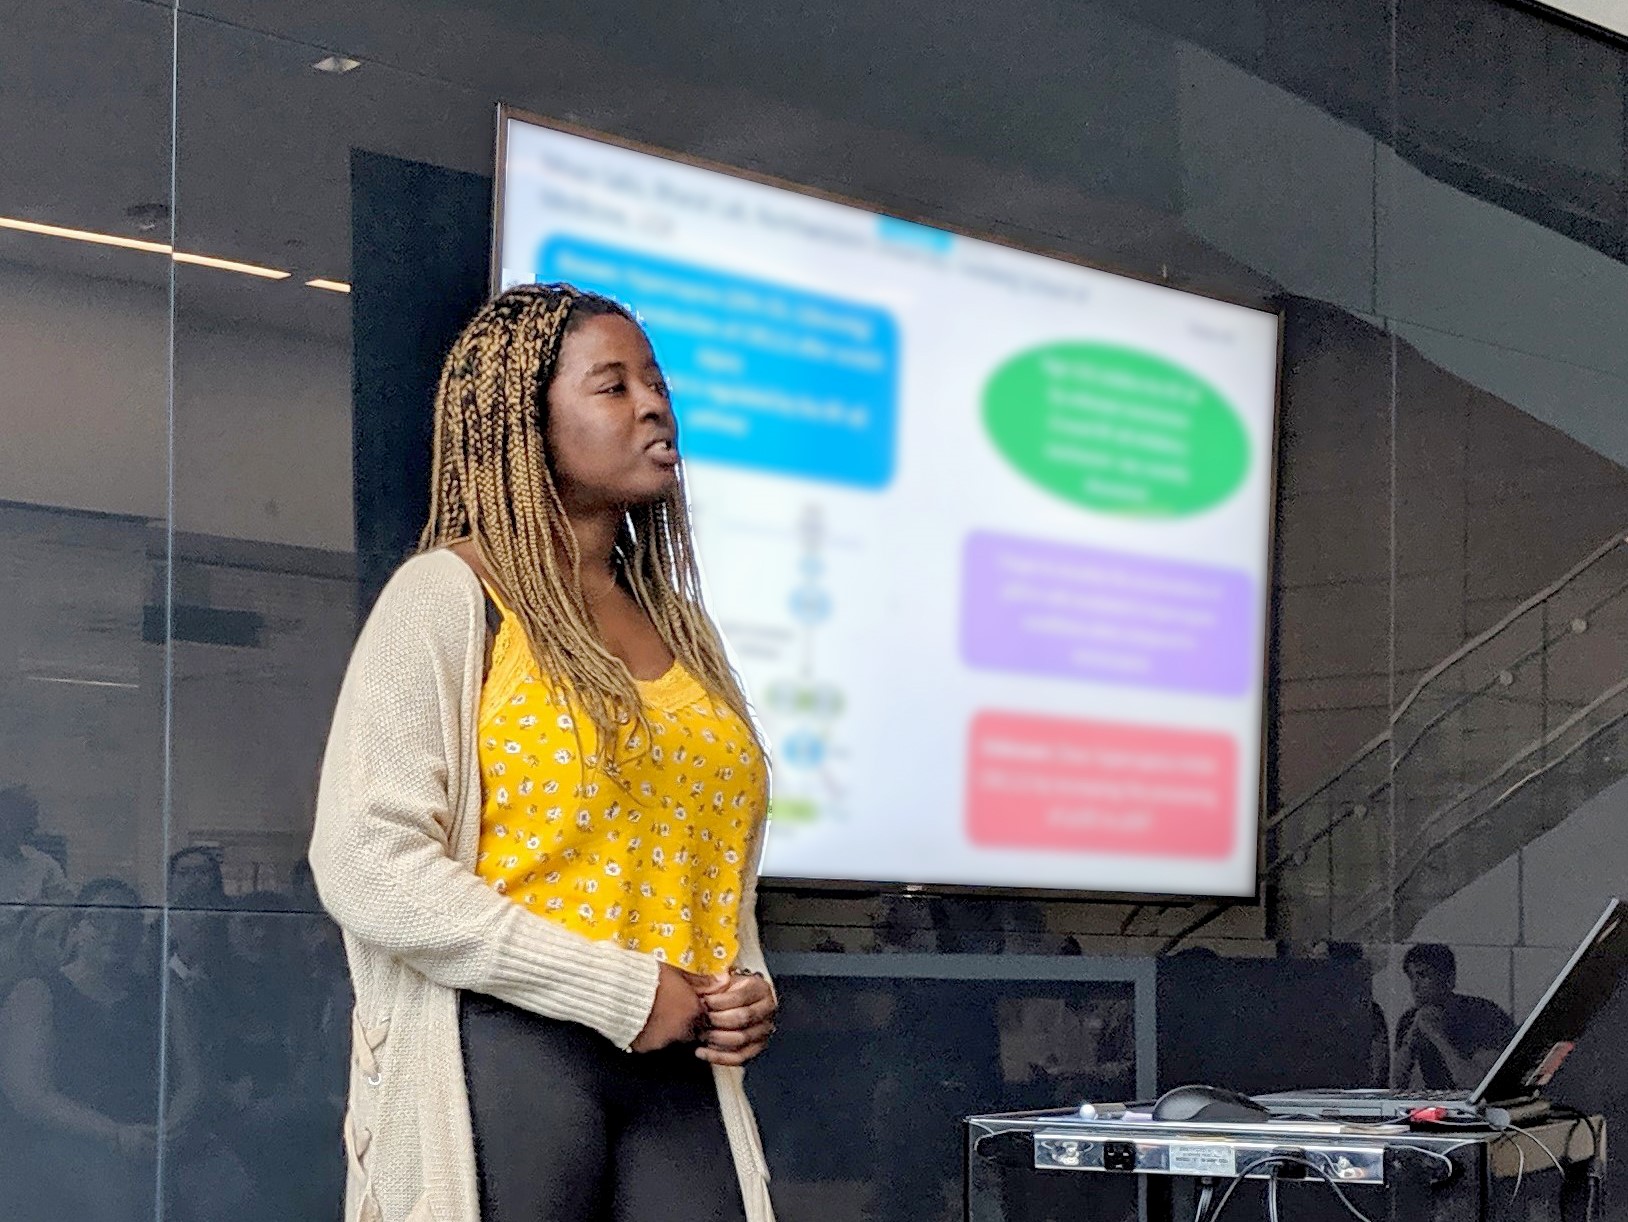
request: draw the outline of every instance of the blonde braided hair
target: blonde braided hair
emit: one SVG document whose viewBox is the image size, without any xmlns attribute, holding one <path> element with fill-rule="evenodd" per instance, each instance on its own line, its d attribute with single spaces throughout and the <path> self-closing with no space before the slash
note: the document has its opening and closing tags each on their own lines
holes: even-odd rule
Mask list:
<svg viewBox="0 0 1628 1222">
<path fill-rule="evenodd" d="M 546 398 L 565 334 L 582 319 L 610 314 L 633 318 L 618 302 L 564 285 L 519 285 L 487 303 L 461 333 L 445 360 L 436 400 L 430 513 L 419 547 L 423 552 L 470 540 L 486 566 L 505 605 L 516 615 L 541 674 L 561 697 L 576 696 L 598 733 L 600 766 L 614 772 L 621 728 L 634 722 L 649 741 L 643 702 L 629 669 L 601 640 L 581 585 L 581 552 L 556 488 L 546 452 Z M 643 610 L 668 648 L 713 697 L 738 715 L 761 750 L 746 698 L 702 599 L 682 476 L 674 489 L 659 500 L 626 508 L 617 532 L 614 558 L 619 580 Z"/>
</svg>

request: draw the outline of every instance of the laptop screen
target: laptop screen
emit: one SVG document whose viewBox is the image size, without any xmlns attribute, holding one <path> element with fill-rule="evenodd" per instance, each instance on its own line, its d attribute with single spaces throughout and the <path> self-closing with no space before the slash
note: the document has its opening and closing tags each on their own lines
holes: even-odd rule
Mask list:
<svg viewBox="0 0 1628 1222">
<path fill-rule="evenodd" d="M 1620 900 L 1613 899 L 1471 1096 L 1471 1103 L 1503 1103 L 1532 1096 L 1546 1086 L 1595 1016 L 1611 998 L 1628 965 L 1628 911 Z"/>
</svg>

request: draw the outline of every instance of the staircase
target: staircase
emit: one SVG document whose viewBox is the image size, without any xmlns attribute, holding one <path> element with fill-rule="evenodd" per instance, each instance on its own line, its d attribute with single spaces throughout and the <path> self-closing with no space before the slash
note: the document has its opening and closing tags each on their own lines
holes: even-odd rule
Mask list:
<svg viewBox="0 0 1628 1222">
<path fill-rule="evenodd" d="M 1565 574 L 1429 670 L 1394 711 L 1389 726 L 1318 787 L 1268 818 L 1265 883 L 1274 895 L 1279 935 L 1296 940 L 1407 941 L 1424 914 L 1560 822 L 1583 802 L 1628 773 L 1628 536 L 1618 533 Z"/>
</svg>

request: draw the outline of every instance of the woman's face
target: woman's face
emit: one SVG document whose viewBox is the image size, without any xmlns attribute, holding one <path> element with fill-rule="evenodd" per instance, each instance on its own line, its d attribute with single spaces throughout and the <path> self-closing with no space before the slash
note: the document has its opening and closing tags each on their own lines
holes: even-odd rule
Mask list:
<svg viewBox="0 0 1628 1222">
<path fill-rule="evenodd" d="M 548 413 L 546 436 L 554 479 L 567 512 L 589 512 L 648 503 L 666 495 L 676 485 L 678 460 L 676 424 L 663 377 L 642 328 L 623 316 L 592 316 L 570 330 L 563 339 L 554 378 L 547 393 Z"/>
<path fill-rule="evenodd" d="M 103 908 L 92 906 L 85 910 L 72 936 L 75 956 L 79 961 L 105 976 L 133 970 L 144 938 L 144 924 L 139 912 L 111 907 Z"/>
</svg>

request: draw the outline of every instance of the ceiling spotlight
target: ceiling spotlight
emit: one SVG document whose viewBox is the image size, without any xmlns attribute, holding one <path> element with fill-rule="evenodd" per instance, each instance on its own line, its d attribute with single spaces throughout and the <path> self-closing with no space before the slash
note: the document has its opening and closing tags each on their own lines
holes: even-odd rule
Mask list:
<svg viewBox="0 0 1628 1222">
<path fill-rule="evenodd" d="M 353 71 L 361 66 L 361 61 L 340 55 L 330 55 L 313 63 L 312 67 L 316 70 L 330 74 L 339 75 Z"/>
<path fill-rule="evenodd" d="M 352 286 L 348 283 L 322 278 L 314 278 L 305 282 L 306 286 L 341 293 L 350 293 Z"/>
</svg>

